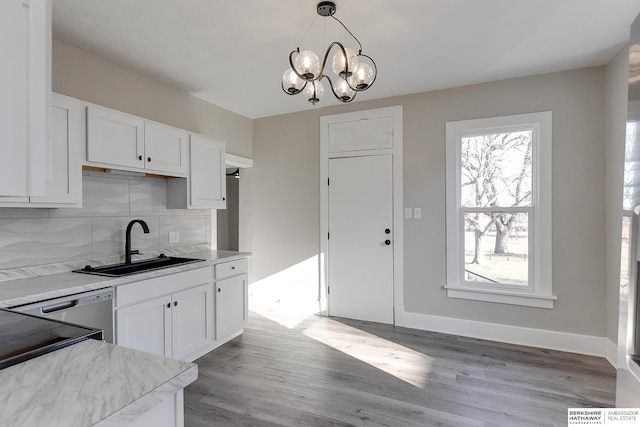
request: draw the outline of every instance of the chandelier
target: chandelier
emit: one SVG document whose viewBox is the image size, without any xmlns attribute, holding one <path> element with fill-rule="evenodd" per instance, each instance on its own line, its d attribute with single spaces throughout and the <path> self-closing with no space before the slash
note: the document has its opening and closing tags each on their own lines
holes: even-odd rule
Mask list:
<svg viewBox="0 0 640 427">
<path fill-rule="evenodd" d="M 309 50 L 300 51 L 299 47 L 292 51 L 289 56 L 290 67 L 284 72 L 281 83 L 283 91 L 289 95 L 295 95 L 303 92 L 309 101 L 315 105 L 323 96 L 325 88 L 321 79 L 326 79 L 331 90 L 337 99 L 346 103 L 353 101 L 358 93 L 366 90 L 371 87 L 377 77 L 377 68 L 372 58 L 362 53 L 362 45 L 349 29 L 335 16 L 336 6 L 335 2 L 329 1 L 322 1 L 317 4 L 317 14 L 323 17 L 331 17 L 345 29 L 357 43 L 359 47 L 358 53 L 336 41 L 332 42 L 328 47 L 321 63 L 319 56 Z M 336 51 L 331 61 L 331 68 L 335 74 L 333 80 L 324 72 L 331 50 Z"/>
</svg>

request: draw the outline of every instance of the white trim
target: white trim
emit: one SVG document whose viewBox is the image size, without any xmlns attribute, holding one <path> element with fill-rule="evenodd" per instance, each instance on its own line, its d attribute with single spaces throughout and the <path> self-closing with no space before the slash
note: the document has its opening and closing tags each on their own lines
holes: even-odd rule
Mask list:
<svg viewBox="0 0 640 427">
<path fill-rule="evenodd" d="M 243 168 L 249 168 L 253 166 L 253 160 L 249 158 L 236 155 L 228 153 L 225 153 L 225 165 L 227 166 Z"/>
<path fill-rule="evenodd" d="M 600 337 L 537 329 L 468 320 L 406 312 L 396 313 L 396 325 L 404 327 L 462 336 L 555 350 L 602 357 L 608 357 L 610 341 L 605 337 Z"/>
<path fill-rule="evenodd" d="M 606 356 L 605 356 L 607 360 L 613 367 L 617 369 L 617 364 L 618 350 L 617 346 L 614 342 L 607 338 L 606 341 Z"/>
<path fill-rule="evenodd" d="M 481 288 L 473 289 L 466 287 L 452 287 L 444 286 L 447 291 L 447 296 L 451 298 L 465 299 L 469 299 L 488 302 L 493 302 L 541 308 L 553 309 L 553 301 L 558 298 L 555 296 L 538 295 L 534 293 L 526 292 L 519 293 L 514 291 L 506 291 L 498 289 L 491 289 Z"/>
<path fill-rule="evenodd" d="M 446 220 L 447 247 L 446 252 L 446 288 L 448 297 L 530 306 L 538 308 L 552 309 L 555 298 L 552 288 L 552 193 L 551 189 L 552 143 L 552 111 L 480 119 L 446 122 Z M 524 293 L 516 286 L 504 285 L 494 288 L 487 284 L 483 284 L 470 286 L 463 281 L 462 248 L 462 225 L 460 183 L 460 141 L 462 136 L 501 131 L 518 130 L 526 126 L 534 130 L 533 148 L 534 152 L 532 166 L 536 179 L 533 183 L 533 214 L 528 217 L 534 222 L 530 228 L 530 242 L 534 243 L 530 251 L 533 264 L 530 268 L 529 285 Z"/>
<path fill-rule="evenodd" d="M 328 251 L 327 235 L 328 231 L 328 172 L 329 158 L 337 156 L 329 154 L 329 124 L 383 117 L 393 117 L 393 149 L 342 152 L 336 157 L 347 157 L 353 154 L 362 155 L 393 154 L 393 185 L 394 269 L 393 273 L 394 281 L 394 299 L 392 303 L 394 308 L 394 319 L 398 312 L 404 311 L 404 299 L 403 286 L 404 282 L 403 267 L 404 254 L 403 229 L 404 221 L 403 208 L 403 110 L 401 105 L 355 112 L 320 117 L 320 229 L 319 286 L 320 314 L 328 315 L 327 270 L 326 255 Z"/>
</svg>

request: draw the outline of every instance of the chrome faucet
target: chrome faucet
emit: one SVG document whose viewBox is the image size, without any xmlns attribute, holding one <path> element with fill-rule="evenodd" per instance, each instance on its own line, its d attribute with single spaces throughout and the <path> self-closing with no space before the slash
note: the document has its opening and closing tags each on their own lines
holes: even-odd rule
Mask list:
<svg viewBox="0 0 640 427">
<path fill-rule="evenodd" d="M 140 254 L 139 250 L 131 250 L 131 229 L 135 223 L 139 223 L 142 227 L 145 234 L 149 234 L 149 229 L 145 221 L 138 219 L 129 222 L 129 223 L 126 229 L 125 254 L 125 264 L 131 264 L 131 254 Z"/>
</svg>

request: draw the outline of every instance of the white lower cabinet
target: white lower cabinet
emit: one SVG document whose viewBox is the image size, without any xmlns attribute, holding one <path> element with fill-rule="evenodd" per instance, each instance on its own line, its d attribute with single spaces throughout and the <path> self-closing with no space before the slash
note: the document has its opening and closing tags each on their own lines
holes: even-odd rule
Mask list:
<svg viewBox="0 0 640 427">
<path fill-rule="evenodd" d="M 116 290 L 116 308 L 115 312 L 116 332 L 116 344 L 131 348 L 181 360 L 192 361 L 205 354 L 213 348 L 214 315 L 213 310 L 213 287 L 210 267 L 208 267 L 118 286 Z"/>
<path fill-rule="evenodd" d="M 243 258 L 217 264 L 213 267 L 207 267 L 116 286 L 115 303 L 115 344 L 179 360 L 192 361 L 241 334 L 248 318 L 248 258 Z"/>
<path fill-rule="evenodd" d="M 215 339 L 218 344 L 223 343 L 242 333 L 248 319 L 248 258 L 241 259 L 215 265 L 215 286 L 216 290 L 215 301 L 216 333 Z"/>
<path fill-rule="evenodd" d="M 122 346 L 158 355 L 172 357 L 172 351 L 171 302 L 171 296 L 167 295 L 122 308 L 116 310 L 116 328 L 117 332 L 116 343 Z"/>
<path fill-rule="evenodd" d="M 247 319 L 247 285 L 248 277 L 246 273 L 238 276 L 218 281 L 215 284 L 216 290 L 215 303 L 216 325 L 216 341 L 222 340 L 235 334 L 236 335 L 245 327 Z"/>
<path fill-rule="evenodd" d="M 213 287 L 211 283 L 174 294 L 172 300 L 172 346 L 173 358 L 184 360 L 204 349 L 209 349 L 212 343 L 213 299 Z"/>
</svg>

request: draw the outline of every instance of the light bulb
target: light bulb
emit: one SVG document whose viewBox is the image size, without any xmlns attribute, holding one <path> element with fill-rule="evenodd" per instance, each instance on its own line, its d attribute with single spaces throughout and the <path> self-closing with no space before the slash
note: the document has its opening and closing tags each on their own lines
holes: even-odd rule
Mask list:
<svg viewBox="0 0 640 427">
<path fill-rule="evenodd" d="M 297 72 L 302 76 L 304 80 L 312 80 L 318 77 L 320 70 L 320 60 L 314 52 L 307 50 L 301 52 L 297 55 L 293 61 L 293 64 Z"/>
<path fill-rule="evenodd" d="M 355 69 L 351 77 L 349 77 L 349 82 L 350 86 L 359 90 L 365 90 L 370 86 L 374 79 L 374 73 L 373 69 L 369 64 L 361 62 Z"/>
<path fill-rule="evenodd" d="M 306 82 L 300 78 L 290 67 L 284 73 L 282 77 L 282 86 L 284 90 L 291 94 L 296 94 L 301 92 Z"/>
<path fill-rule="evenodd" d="M 343 49 L 339 49 L 334 56 L 332 60 L 332 68 L 335 73 L 342 78 L 351 76 L 353 72 L 356 68 L 358 64 L 358 59 L 356 54 L 353 50 L 349 48 L 345 48 L 345 50 L 348 61 L 345 61 L 345 56 L 342 50 Z M 345 69 L 345 63 L 349 64 L 348 65 L 348 73 Z"/>
<path fill-rule="evenodd" d="M 322 97 L 324 93 L 324 86 L 320 80 L 316 81 L 309 83 L 304 91 L 305 95 L 310 102 L 315 105 Z"/>
<path fill-rule="evenodd" d="M 350 88 L 346 80 L 341 79 L 337 85 L 335 92 L 339 99 L 345 102 L 350 102 L 355 95 L 355 91 Z"/>
</svg>

